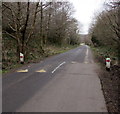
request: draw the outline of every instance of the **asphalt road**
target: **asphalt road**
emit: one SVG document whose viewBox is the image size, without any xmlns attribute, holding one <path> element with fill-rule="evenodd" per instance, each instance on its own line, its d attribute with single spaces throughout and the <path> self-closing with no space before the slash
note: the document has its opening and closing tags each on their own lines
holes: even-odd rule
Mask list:
<svg viewBox="0 0 120 114">
<path fill-rule="evenodd" d="M 107 111 L 103 94 L 101 87 L 100 81 L 96 72 L 97 67 L 98 66 L 94 63 L 92 54 L 90 48 L 85 45 L 69 51 L 65 53 L 50 57 L 39 63 L 35 64 L 30 64 L 21 68 L 15 72 L 3 76 L 2 82 L 3 90 L 2 92 L 3 98 L 2 104 L 3 112 L 107 112 Z"/>
</svg>

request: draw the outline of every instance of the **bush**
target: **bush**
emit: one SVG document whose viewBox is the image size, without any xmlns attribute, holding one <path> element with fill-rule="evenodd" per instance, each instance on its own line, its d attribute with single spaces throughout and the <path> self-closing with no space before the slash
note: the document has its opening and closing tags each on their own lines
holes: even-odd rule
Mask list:
<svg viewBox="0 0 120 114">
<path fill-rule="evenodd" d="M 102 45 L 100 41 L 98 40 L 96 36 L 93 35 L 91 41 L 92 39 L 92 41 L 95 47 L 96 46 L 101 46 Z"/>
</svg>

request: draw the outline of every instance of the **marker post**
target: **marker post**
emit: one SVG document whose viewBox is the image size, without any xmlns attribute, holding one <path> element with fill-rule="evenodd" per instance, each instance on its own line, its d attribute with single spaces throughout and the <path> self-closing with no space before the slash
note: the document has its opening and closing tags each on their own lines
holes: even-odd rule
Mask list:
<svg viewBox="0 0 120 114">
<path fill-rule="evenodd" d="M 20 63 L 23 64 L 24 62 L 24 54 L 20 53 Z"/>
<path fill-rule="evenodd" d="M 109 71 L 110 71 L 111 61 L 111 59 L 110 58 L 106 58 L 106 70 Z"/>
</svg>

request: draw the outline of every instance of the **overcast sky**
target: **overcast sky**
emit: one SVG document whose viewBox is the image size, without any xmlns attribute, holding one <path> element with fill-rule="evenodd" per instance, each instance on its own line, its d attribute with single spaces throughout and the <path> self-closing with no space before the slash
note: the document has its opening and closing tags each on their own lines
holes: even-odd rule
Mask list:
<svg viewBox="0 0 120 114">
<path fill-rule="evenodd" d="M 103 4 L 105 0 L 67 0 L 71 2 L 72 2 L 76 11 L 74 16 L 83 26 L 81 32 L 81 33 L 86 34 L 88 31 L 89 26 L 94 16 L 94 14 L 98 11 L 104 10 L 103 9 Z"/>
<path fill-rule="evenodd" d="M 103 10 L 103 7 L 102 7 L 105 0 L 66 0 L 69 1 L 72 3 L 73 3 L 73 4 L 75 11 L 74 17 L 81 23 L 79 24 L 82 25 L 82 29 L 81 26 L 80 27 L 81 33 L 86 34 L 88 32 L 89 26 L 92 21 L 95 14 L 96 13 Z M 2 0 L 5 1 L 27 1 L 25 0 Z M 44 1 L 57 1 L 55 0 L 41 0 Z M 65 0 L 56 0 L 59 1 L 67 1 Z M 32 0 L 35 1 L 37 0 Z"/>
</svg>

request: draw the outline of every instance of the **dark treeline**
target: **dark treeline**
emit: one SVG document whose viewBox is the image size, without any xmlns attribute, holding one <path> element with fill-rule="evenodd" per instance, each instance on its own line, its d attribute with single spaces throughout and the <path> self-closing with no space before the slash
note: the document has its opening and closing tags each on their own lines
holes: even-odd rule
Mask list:
<svg viewBox="0 0 120 114">
<path fill-rule="evenodd" d="M 116 53 L 117 58 L 120 60 L 120 19 L 119 21 L 120 15 L 120 2 L 119 0 L 115 0 L 117 1 L 110 2 L 106 4 L 106 8 L 103 12 L 98 15 L 96 21 L 93 25 L 90 31 L 90 33 L 92 37 L 92 41 L 94 45 L 100 47 L 100 46 L 103 47 L 109 47 L 108 53 L 105 53 L 109 55 L 110 51 L 115 51 L 112 53 Z"/>
<path fill-rule="evenodd" d="M 45 53 L 44 47 L 48 46 L 49 45 L 56 45 L 60 46 L 65 45 L 74 45 L 79 43 L 78 24 L 78 23 L 76 19 L 72 17 L 72 13 L 74 12 L 72 4 L 68 2 L 3 2 L 2 5 L 2 30 L 3 38 L 2 42 L 3 50 L 3 63 L 9 61 L 15 57 L 12 56 L 16 56 L 16 61 L 19 61 L 19 56 L 20 52 L 24 54 L 26 59 L 30 56 L 31 53 L 35 53 L 36 49 L 41 55 Z"/>
</svg>

